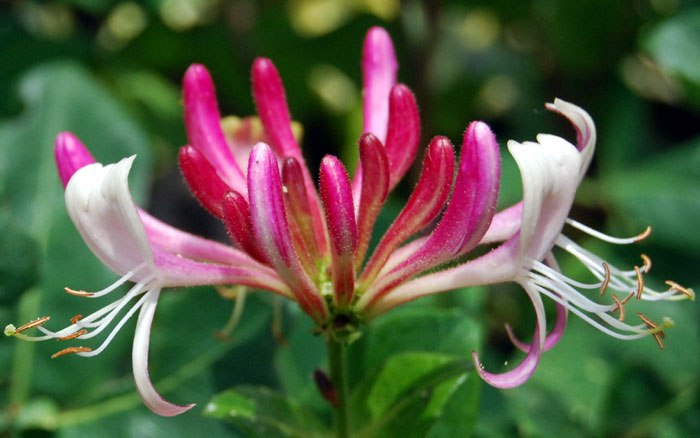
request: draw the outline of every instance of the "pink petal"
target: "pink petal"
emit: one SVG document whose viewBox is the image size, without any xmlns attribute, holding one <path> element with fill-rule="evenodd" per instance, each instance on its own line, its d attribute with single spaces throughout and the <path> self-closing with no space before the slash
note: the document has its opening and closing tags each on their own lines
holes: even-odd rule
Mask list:
<svg viewBox="0 0 700 438">
<path fill-rule="evenodd" d="M 389 183 L 390 179 L 389 160 L 382 144 L 374 135 L 368 133 L 362 135 L 359 142 L 360 160 L 367 174 L 372 175 L 372 184 L 363 184 L 357 218 L 358 238 L 358 246 L 355 258 L 356 267 L 362 263 L 371 238 L 374 224 L 384 202 L 389 192 Z"/>
<path fill-rule="evenodd" d="M 132 354 L 132 362 L 134 378 L 137 390 L 143 402 L 150 410 L 159 415 L 169 417 L 179 415 L 187 411 L 196 405 L 190 404 L 182 406 L 171 403 L 161 397 L 154 387 L 149 377 L 148 366 L 149 341 L 152 322 L 156 308 L 160 290 L 156 289 L 148 292 L 149 296 L 141 307 L 135 332 Z"/>
<path fill-rule="evenodd" d="M 330 240 L 333 271 L 334 296 L 337 305 L 342 308 L 347 306 L 353 297 L 354 289 L 354 258 L 357 245 L 357 233 L 351 189 L 349 178 L 345 169 L 341 162 L 335 157 L 328 155 L 322 161 L 320 171 L 320 178 L 321 196 L 325 210 Z"/>
<path fill-rule="evenodd" d="M 194 64 L 188 68 L 183 81 L 184 108 L 185 122 L 188 137 L 191 145 L 207 159 L 230 188 L 241 193 L 247 193 L 245 177 L 235 160 L 228 146 L 221 128 L 221 120 L 212 79 L 205 67 L 198 64 Z"/>
<path fill-rule="evenodd" d="M 315 261 L 320 260 L 322 253 L 318 247 L 318 242 L 315 235 L 315 230 L 313 224 L 313 219 L 302 168 L 298 161 L 294 157 L 289 157 L 284 160 L 282 167 L 282 178 L 283 184 L 286 189 L 284 193 L 285 206 L 287 207 L 287 212 L 290 217 L 290 224 L 294 222 L 303 242 L 304 246 L 309 253 L 310 258 Z"/>
<path fill-rule="evenodd" d="M 390 191 L 396 186 L 413 162 L 415 158 L 420 138 L 420 119 L 415 99 L 409 88 L 402 84 L 393 86 L 389 99 L 389 112 L 388 131 L 386 141 L 386 150 L 391 166 L 391 178 Z"/>
<path fill-rule="evenodd" d="M 55 144 L 55 158 L 59 175 L 61 179 L 64 189 L 75 172 L 81 168 L 89 164 L 95 163 L 95 160 L 87 149 L 75 135 L 69 132 L 62 132 L 56 137 Z"/>
<path fill-rule="evenodd" d="M 325 254 L 326 249 L 325 230 L 320 203 L 313 180 L 306 167 L 305 162 L 291 128 L 291 120 L 288 109 L 283 85 L 277 70 L 271 60 L 264 58 L 259 58 L 254 61 L 252 71 L 253 93 L 259 115 L 271 144 L 278 156 L 282 158 L 293 157 L 299 162 L 302 170 L 312 216 L 314 232 L 319 250 Z"/>
<path fill-rule="evenodd" d="M 365 286 L 371 283 L 379 272 L 392 252 L 406 239 L 429 223 L 437 216 L 447 199 L 453 178 L 454 164 L 454 153 L 450 141 L 443 137 L 435 137 L 430 144 L 424 160 L 422 172 L 418 183 L 406 205 L 389 229 L 382 238 L 360 277 L 359 281 Z"/>
<path fill-rule="evenodd" d="M 270 147 L 263 143 L 259 143 L 254 148 L 251 154 L 248 169 L 248 176 L 250 211 L 254 234 L 260 248 L 269 264 L 275 269 L 292 290 L 301 308 L 309 314 L 315 321 L 321 321 L 325 318 L 327 311 L 318 291 L 304 271 L 294 248 L 286 215 L 282 194 L 282 188 L 276 159 Z"/>
<path fill-rule="evenodd" d="M 439 225 L 421 248 L 392 272 L 388 277 L 396 277 L 396 281 L 433 266 L 438 265 L 456 256 L 472 249 L 481 239 L 486 232 L 494 215 L 498 195 L 500 176 L 500 156 L 495 136 L 484 122 L 472 122 L 465 132 L 457 177 L 449 204 Z"/>
<path fill-rule="evenodd" d="M 515 368 L 509 371 L 498 374 L 490 373 L 484 370 L 480 363 L 477 353 L 473 350 L 472 355 L 476 370 L 482 378 L 489 384 L 495 387 L 503 389 L 507 389 L 516 387 L 526 382 L 533 374 L 539 362 L 541 355 L 544 336 L 540 329 L 546 326 L 544 307 L 538 292 L 530 289 L 529 285 L 523 284 L 524 287 L 534 306 L 537 319 L 532 345 L 523 361 Z"/>
<path fill-rule="evenodd" d="M 257 260 L 265 262 L 264 257 L 258 247 L 253 236 L 249 207 L 244 197 L 239 193 L 231 191 L 226 194 L 223 199 L 222 208 L 223 217 L 226 228 L 231 239 L 237 246 Z"/>
<path fill-rule="evenodd" d="M 565 306 L 555 302 L 556 310 L 556 322 L 551 332 L 546 337 L 543 351 L 547 351 L 554 347 L 558 343 L 562 336 L 566 326 L 568 312 Z M 517 338 L 510 325 L 506 323 L 505 327 L 509 338 L 514 345 L 520 350 L 524 352 L 528 352 L 532 345 L 524 343 Z"/>
<path fill-rule="evenodd" d="M 385 142 L 387 135 L 387 129 L 389 113 L 389 94 L 396 81 L 396 74 L 398 66 L 391 38 L 385 29 L 378 27 L 373 27 L 367 33 L 363 48 L 362 66 L 363 74 L 363 133 L 373 133 L 380 141 Z"/>
<path fill-rule="evenodd" d="M 520 229 L 521 223 L 523 203 L 521 201 L 495 214 L 493 219 L 487 231 L 479 243 L 481 244 L 485 244 L 504 241 L 508 239 L 516 233 Z"/>
<path fill-rule="evenodd" d="M 396 82 L 396 74 L 398 67 L 391 38 L 384 28 L 374 27 L 368 31 L 364 42 L 362 62 L 363 78 L 363 133 L 373 133 L 382 143 L 386 143 L 389 118 L 389 95 Z M 356 170 L 353 180 L 353 197 L 358 203 L 361 192 L 363 171 L 361 161 Z"/>
<path fill-rule="evenodd" d="M 197 200 L 211 213 L 218 218 L 223 219 L 222 202 L 225 194 L 232 189 L 218 176 L 216 171 L 209 161 L 204 156 L 191 146 L 185 146 L 180 149 L 179 156 L 179 162 L 182 173 L 190 189 Z"/>
</svg>

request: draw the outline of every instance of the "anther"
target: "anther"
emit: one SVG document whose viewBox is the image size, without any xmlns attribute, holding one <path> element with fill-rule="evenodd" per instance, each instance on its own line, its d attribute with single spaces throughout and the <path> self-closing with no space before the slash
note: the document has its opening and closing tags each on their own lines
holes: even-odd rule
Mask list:
<svg viewBox="0 0 700 438">
<path fill-rule="evenodd" d="M 20 333 L 26 330 L 37 327 L 42 325 L 50 319 L 49 315 L 44 317 L 39 318 L 36 320 L 23 325 L 15 330 L 13 331 L 16 333 Z"/>
<path fill-rule="evenodd" d="M 81 291 L 77 291 L 67 287 L 63 289 L 68 293 L 73 295 L 85 297 L 89 297 L 94 295 L 94 293 L 90 292 Z"/>
<path fill-rule="evenodd" d="M 689 298 L 694 299 L 695 295 L 694 291 L 692 289 L 684 287 L 673 281 L 669 280 L 668 280 L 664 283 L 666 284 L 671 288 L 668 290 L 674 290 L 679 292 L 689 297 Z"/>
<path fill-rule="evenodd" d="M 88 347 L 68 347 L 56 353 L 51 356 L 52 359 L 63 355 L 74 353 L 87 352 L 92 351 L 92 349 Z"/>
<path fill-rule="evenodd" d="M 625 311 L 624 304 L 613 292 L 612 297 L 616 304 L 615 308 L 610 311 L 614 312 L 619 310 L 620 313 L 618 319 L 620 321 L 624 321 L 625 315 Z"/>
<path fill-rule="evenodd" d="M 644 265 L 644 273 L 647 274 L 648 274 L 652 266 L 652 262 L 650 258 L 645 254 L 641 254 L 641 257 L 643 261 Z"/>
<path fill-rule="evenodd" d="M 639 267 L 635 266 L 634 269 L 636 273 L 637 279 L 637 302 L 641 299 L 644 287 L 643 279 L 641 271 Z"/>
<path fill-rule="evenodd" d="M 70 320 L 72 324 L 76 324 L 79 320 L 83 318 L 83 316 L 82 314 L 78 314 L 74 316 L 70 319 Z"/>
<path fill-rule="evenodd" d="M 662 330 L 657 324 L 641 313 L 637 313 L 638 316 L 650 330 L 652 335 L 655 339 L 660 349 L 664 349 L 663 340 L 665 336 Z"/>
<path fill-rule="evenodd" d="M 652 230 L 650 225 L 646 227 L 645 231 L 638 235 L 634 238 L 634 242 L 638 242 L 643 240 L 650 236 Z"/>
<path fill-rule="evenodd" d="M 82 329 L 72 334 L 62 337 L 56 338 L 57 341 L 60 341 L 73 339 L 83 335 L 87 333 L 87 329 Z"/>
<path fill-rule="evenodd" d="M 603 262 L 602 265 L 605 272 L 605 277 L 603 281 L 603 283 L 601 287 L 600 295 L 604 295 L 609 283 L 611 278 L 611 274 L 610 269 L 607 263 Z"/>
</svg>

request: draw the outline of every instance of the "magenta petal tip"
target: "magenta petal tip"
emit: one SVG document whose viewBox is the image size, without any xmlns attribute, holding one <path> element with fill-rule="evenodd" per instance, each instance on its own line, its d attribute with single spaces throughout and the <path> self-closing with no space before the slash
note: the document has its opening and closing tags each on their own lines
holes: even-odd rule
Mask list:
<svg viewBox="0 0 700 438">
<path fill-rule="evenodd" d="M 64 188 L 70 179 L 76 171 L 85 166 L 94 163 L 94 159 L 88 150 L 78 138 L 73 134 L 69 132 L 62 132 L 57 135 L 55 142 L 55 158 L 58 172 Z"/>
</svg>

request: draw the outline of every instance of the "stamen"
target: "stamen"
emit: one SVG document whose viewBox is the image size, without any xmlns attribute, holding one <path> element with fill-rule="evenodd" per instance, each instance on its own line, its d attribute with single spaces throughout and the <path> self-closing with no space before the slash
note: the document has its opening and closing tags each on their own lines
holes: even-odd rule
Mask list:
<svg viewBox="0 0 700 438">
<path fill-rule="evenodd" d="M 643 261 L 644 265 L 644 273 L 647 274 L 648 274 L 652 266 L 652 262 L 650 258 L 645 254 L 641 254 L 641 257 Z"/>
<path fill-rule="evenodd" d="M 72 324 L 76 324 L 77 322 L 83 318 L 83 316 L 82 314 L 78 314 L 74 316 L 70 319 L 70 320 Z"/>
<path fill-rule="evenodd" d="M 90 297 L 94 295 L 95 294 L 91 292 L 79 291 L 71 289 L 72 288 L 65 287 L 64 290 L 68 293 L 72 295 L 80 296 L 85 297 Z"/>
<path fill-rule="evenodd" d="M 50 316 L 47 316 L 39 318 L 36 320 L 23 325 L 20 327 L 14 330 L 14 334 L 23 332 L 23 331 L 43 325 L 46 322 L 50 319 Z"/>
<path fill-rule="evenodd" d="M 603 283 L 601 287 L 600 294 L 601 296 L 604 295 L 610 281 L 611 275 L 610 269 L 607 263 L 603 262 L 602 265 L 605 272 L 605 277 L 603 281 Z"/>
<path fill-rule="evenodd" d="M 64 288 L 67 293 L 78 296 L 95 298 L 103 296 L 110 293 L 129 280 L 138 272 L 147 266 L 145 262 L 136 267 L 132 270 L 128 272 L 117 281 L 106 288 L 96 292 L 88 292 L 81 290 L 74 290 L 68 287 Z"/>
<path fill-rule="evenodd" d="M 51 356 L 52 359 L 60 356 L 72 353 L 76 353 L 87 352 L 92 351 L 91 348 L 85 347 L 68 347 L 56 353 Z"/>
<path fill-rule="evenodd" d="M 637 279 L 637 301 L 641 300 L 644 287 L 643 279 L 641 271 L 639 267 L 635 266 L 634 269 L 636 273 Z"/>
<path fill-rule="evenodd" d="M 624 322 L 625 315 L 625 311 L 624 304 L 613 292 L 612 297 L 615 302 L 617 306 L 611 311 L 611 313 L 619 310 L 619 315 L 618 320 L 622 322 L 623 320 Z"/>
<path fill-rule="evenodd" d="M 85 334 L 89 332 L 88 331 L 84 329 L 82 329 L 72 334 L 65 336 L 57 338 L 55 339 L 58 341 L 68 340 L 76 338 Z"/>
<path fill-rule="evenodd" d="M 655 339 L 660 349 L 664 349 L 663 339 L 665 338 L 665 334 L 663 332 L 663 327 L 667 324 L 665 321 L 664 326 L 660 326 L 641 313 L 637 313 L 638 317 L 646 324 L 649 329 L 652 335 Z"/>
<path fill-rule="evenodd" d="M 667 284 L 670 288 L 669 290 L 677 291 L 687 296 L 692 300 L 694 300 L 695 296 L 694 292 L 691 288 L 687 288 L 682 286 L 675 282 L 670 280 L 668 280 L 664 283 Z"/>
<path fill-rule="evenodd" d="M 575 228 L 585 233 L 604 241 L 615 244 L 631 244 L 646 239 L 651 233 L 651 227 L 649 226 L 641 233 L 639 235 L 628 238 L 618 238 L 610 236 L 587 226 L 579 222 L 569 218 L 567 218 L 566 223 Z"/>
</svg>

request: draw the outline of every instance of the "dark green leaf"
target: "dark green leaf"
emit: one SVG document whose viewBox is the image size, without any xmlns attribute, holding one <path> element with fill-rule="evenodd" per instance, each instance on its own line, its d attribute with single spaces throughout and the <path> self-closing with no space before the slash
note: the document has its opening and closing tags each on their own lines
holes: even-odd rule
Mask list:
<svg viewBox="0 0 700 438">
<path fill-rule="evenodd" d="M 329 436 L 313 413 L 303 406 L 265 387 L 241 386 L 216 395 L 205 409 L 205 415 L 231 422 L 248 437 L 275 438 L 308 438 Z"/>
</svg>

